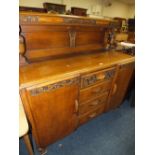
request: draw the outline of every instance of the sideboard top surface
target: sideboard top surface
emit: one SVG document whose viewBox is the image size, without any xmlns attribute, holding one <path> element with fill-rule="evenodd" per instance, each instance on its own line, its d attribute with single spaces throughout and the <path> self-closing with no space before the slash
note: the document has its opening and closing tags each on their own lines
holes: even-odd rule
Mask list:
<svg viewBox="0 0 155 155">
<path fill-rule="evenodd" d="M 63 79 L 72 77 L 85 73 L 110 67 L 119 64 L 134 62 L 134 57 L 123 53 L 112 51 L 108 52 L 107 52 L 92 54 L 87 54 L 79 55 L 56 59 L 41 62 L 35 63 L 20 67 L 19 71 L 20 75 L 20 89 L 28 87 L 35 87 L 35 85 L 47 82 L 51 82 L 53 83 L 57 81 L 58 80 L 63 80 Z"/>
<path fill-rule="evenodd" d="M 61 23 L 64 21 L 61 19 L 66 18 L 82 19 L 87 20 L 93 20 L 97 21 L 97 24 L 99 21 L 100 25 L 104 21 L 108 23 L 109 25 L 109 22 L 116 22 L 115 20 L 111 19 L 98 18 L 88 17 L 81 16 L 69 15 L 58 14 L 46 13 L 40 13 L 32 12 L 20 11 L 20 21 L 21 25 L 23 23 L 27 23 L 28 25 L 29 21 L 31 24 L 31 22 L 36 23 L 48 23 L 48 20 L 44 21 L 43 19 L 48 18 L 51 23 L 50 18 L 52 18 L 53 19 L 52 21 L 54 22 Z M 37 20 L 28 20 L 31 19 L 27 17 L 35 17 L 35 16 L 39 18 L 33 18 Z M 54 19 L 57 19 L 56 22 Z M 22 18 L 25 17 L 27 18 Z"/>
</svg>

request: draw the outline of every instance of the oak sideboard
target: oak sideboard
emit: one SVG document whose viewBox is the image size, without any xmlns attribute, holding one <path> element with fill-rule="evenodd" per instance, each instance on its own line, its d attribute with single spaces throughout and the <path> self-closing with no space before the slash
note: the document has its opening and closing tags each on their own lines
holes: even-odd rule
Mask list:
<svg viewBox="0 0 155 155">
<path fill-rule="evenodd" d="M 20 90 L 20 94 L 29 123 L 32 129 L 32 133 L 38 148 L 41 153 L 44 153 L 46 147 L 71 133 L 81 125 L 106 112 L 120 106 L 122 102 L 128 87 L 128 85 L 134 70 L 134 64 L 135 58 L 132 56 L 112 50 L 107 50 L 110 44 L 113 30 L 117 25 L 115 21 L 109 20 L 62 15 L 55 15 L 43 13 L 32 13 L 20 12 L 20 21 L 19 44 L 20 48 L 19 52 L 20 56 L 20 62 L 19 73 L 20 79 L 19 84 Z"/>
</svg>

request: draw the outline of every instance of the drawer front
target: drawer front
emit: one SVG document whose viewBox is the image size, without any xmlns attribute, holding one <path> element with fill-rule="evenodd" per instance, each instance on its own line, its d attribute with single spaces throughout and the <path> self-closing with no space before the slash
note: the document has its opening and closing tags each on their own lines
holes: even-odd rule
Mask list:
<svg viewBox="0 0 155 155">
<path fill-rule="evenodd" d="M 98 96 L 100 96 L 106 92 L 110 90 L 111 85 L 111 81 L 106 81 L 108 82 L 101 83 L 88 88 L 84 89 L 80 91 L 80 103 L 82 103 L 87 102 L 87 101 L 92 99 Z"/>
<path fill-rule="evenodd" d="M 90 120 L 91 120 L 97 116 L 103 113 L 104 111 L 104 106 L 100 105 L 100 106 L 89 112 L 85 114 L 79 116 L 79 125 L 81 125 L 85 123 Z"/>
<path fill-rule="evenodd" d="M 104 93 L 104 95 L 95 99 L 90 101 L 83 104 L 80 104 L 79 107 L 79 113 L 80 115 L 88 112 L 100 106 L 101 105 L 103 105 L 103 107 L 106 103 L 108 96 L 109 92 L 108 91 Z"/>
<path fill-rule="evenodd" d="M 109 80 L 113 80 L 112 79 L 114 76 L 115 72 L 115 68 L 113 68 L 115 67 L 104 70 L 88 74 L 89 75 L 83 75 L 81 78 L 81 87 L 82 89 L 90 86 L 94 84 L 98 84 L 96 83 L 105 81 Z"/>
</svg>

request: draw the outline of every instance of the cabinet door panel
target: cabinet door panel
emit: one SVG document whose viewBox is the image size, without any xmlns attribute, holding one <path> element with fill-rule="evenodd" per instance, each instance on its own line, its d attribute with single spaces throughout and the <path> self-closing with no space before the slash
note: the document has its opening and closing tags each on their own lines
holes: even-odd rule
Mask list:
<svg viewBox="0 0 155 155">
<path fill-rule="evenodd" d="M 120 67 L 118 71 L 118 75 L 117 77 L 114 85 L 116 89 L 116 91 L 113 95 L 112 93 L 111 99 L 109 105 L 109 109 L 111 109 L 115 108 L 120 105 L 123 100 L 127 90 L 129 83 L 130 80 L 134 70 L 134 63 L 129 63 L 131 64 L 125 64 L 121 66 Z"/>
<path fill-rule="evenodd" d="M 53 88 L 52 84 L 50 87 L 46 86 L 45 85 L 46 89 L 44 88 L 45 91 L 39 91 L 44 89 L 36 90 L 34 90 L 38 93 L 34 94 L 33 90 L 26 90 L 27 101 L 28 101 L 26 105 L 25 103 L 25 108 L 28 114 L 28 116 L 31 115 L 30 122 L 32 126 L 32 132 L 34 133 L 35 139 L 39 147 L 43 148 L 59 139 L 62 138 L 72 132 L 77 126 L 78 121 L 76 107 L 77 102 L 76 101 L 78 97 L 78 83 L 69 84 L 63 85 L 63 83 L 59 83 L 61 84 L 55 84 Z"/>
</svg>

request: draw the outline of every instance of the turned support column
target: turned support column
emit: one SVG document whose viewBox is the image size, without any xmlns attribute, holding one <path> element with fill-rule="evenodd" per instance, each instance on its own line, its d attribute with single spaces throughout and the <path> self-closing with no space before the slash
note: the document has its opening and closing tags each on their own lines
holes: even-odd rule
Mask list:
<svg viewBox="0 0 155 155">
<path fill-rule="evenodd" d="M 22 65 L 26 65 L 28 63 L 25 56 L 25 51 L 26 51 L 24 38 L 20 33 L 21 33 L 21 29 L 18 30 L 20 30 L 19 34 L 19 59 L 20 67 Z"/>
</svg>

